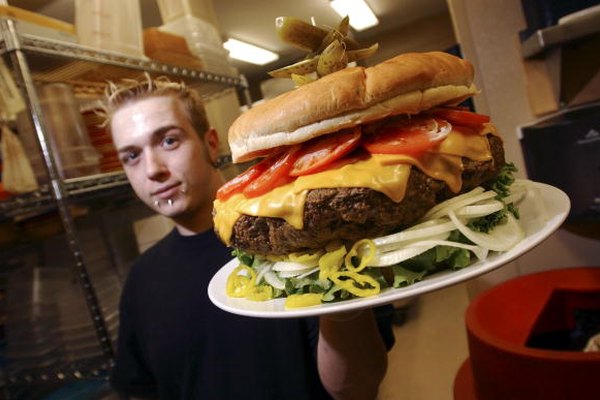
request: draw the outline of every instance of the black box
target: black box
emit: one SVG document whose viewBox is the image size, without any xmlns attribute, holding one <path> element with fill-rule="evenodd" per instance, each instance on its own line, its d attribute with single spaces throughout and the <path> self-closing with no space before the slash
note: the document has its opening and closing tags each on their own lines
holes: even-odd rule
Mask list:
<svg viewBox="0 0 600 400">
<path fill-rule="evenodd" d="M 519 135 L 528 176 L 532 180 L 546 183 L 561 189 L 571 198 L 571 210 L 566 222 L 581 223 L 600 223 L 600 103 L 594 103 L 587 106 L 567 110 L 545 118 L 530 125 L 520 127 Z"/>
</svg>

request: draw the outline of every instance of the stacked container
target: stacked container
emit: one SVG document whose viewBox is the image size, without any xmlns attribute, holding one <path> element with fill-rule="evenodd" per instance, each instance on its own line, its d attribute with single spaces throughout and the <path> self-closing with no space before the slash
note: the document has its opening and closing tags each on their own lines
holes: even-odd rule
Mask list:
<svg viewBox="0 0 600 400">
<path fill-rule="evenodd" d="M 142 24 L 139 0 L 75 0 L 75 23 L 78 40 L 80 44 L 104 50 L 117 52 L 128 56 L 143 57 Z"/>
<path fill-rule="evenodd" d="M 100 172 L 99 163 L 100 155 L 92 145 L 76 99 L 70 85 L 61 83 L 43 84 L 38 87 L 38 94 L 49 142 L 50 148 L 54 155 L 61 178 L 65 179 L 96 174 Z M 29 113 L 24 111 L 17 115 L 17 125 L 19 134 L 39 183 L 47 182 L 48 178 L 44 162 Z"/>
<path fill-rule="evenodd" d="M 191 52 L 202 60 L 206 71 L 226 75 L 236 75 L 235 69 L 231 67 L 228 58 L 228 52 L 223 48 L 221 38 L 216 26 L 216 19 L 212 4 L 209 0 L 158 0 L 159 8 L 163 23 L 160 30 L 184 37 Z"/>
</svg>

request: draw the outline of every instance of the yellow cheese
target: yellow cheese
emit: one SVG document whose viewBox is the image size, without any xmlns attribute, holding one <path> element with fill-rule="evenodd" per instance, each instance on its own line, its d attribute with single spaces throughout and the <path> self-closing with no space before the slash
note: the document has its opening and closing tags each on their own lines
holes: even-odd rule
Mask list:
<svg viewBox="0 0 600 400">
<path fill-rule="evenodd" d="M 478 132 L 472 129 L 462 127 L 454 127 L 450 133 L 435 150 L 435 152 L 446 154 L 455 155 L 468 158 L 477 161 L 486 161 L 491 159 L 491 155 L 488 140 L 485 136 L 486 131 L 482 129 L 482 130 Z M 474 135 L 474 133 L 479 133 L 479 135 Z"/>
<path fill-rule="evenodd" d="M 215 214 L 214 221 L 215 227 L 224 241 L 228 244 L 232 231 L 232 227 L 241 214 L 264 217 L 276 217 L 285 219 L 288 223 L 298 229 L 302 229 L 303 223 L 303 212 L 306 195 L 310 189 L 342 187 L 367 187 L 384 193 L 397 202 L 402 200 L 410 170 L 410 165 L 397 163 L 393 165 L 383 165 L 377 160 L 382 156 L 374 155 L 368 159 L 343 166 L 342 168 L 299 177 L 291 183 L 279 187 L 261 196 L 247 199 L 243 194 L 236 194 L 225 201 L 215 200 L 214 204 Z"/>
<path fill-rule="evenodd" d="M 242 194 L 236 194 L 225 201 L 215 200 L 214 205 L 215 214 L 214 219 L 215 228 L 223 240 L 229 244 L 234 224 L 242 214 L 260 217 L 272 217 L 281 218 L 297 229 L 302 229 L 304 204 L 308 191 L 312 189 L 346 187 L 364 187 L 384 193 L 395 202 L 400 202 L 404 196 L 411 167 L 415 167 L 435 179 L 444 181 L 453 192 L 459 192 L 462 185 L 462 157 L 482 161 L 488 160 L 492 157 L 486 133 L 492 133 L 491 128 L 476 135 L 456 127 L 442 143 L 429 151 L 416 157 L 407 155 L 373 155 L 368 159 L 345 165 L 341 168 L 299 177 L 294 181 L 255 198 L 247 198 Z"/>
</svg>

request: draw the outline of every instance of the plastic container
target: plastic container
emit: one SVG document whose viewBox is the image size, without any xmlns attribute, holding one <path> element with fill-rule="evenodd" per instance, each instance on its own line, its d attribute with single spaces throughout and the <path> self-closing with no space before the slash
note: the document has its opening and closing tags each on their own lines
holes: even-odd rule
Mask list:
<svg viewBox="0 0 600 400">
<path fill-rule="evenodd" d="M 187 15 L 206 20 L 216 26 L 217 24 L 216 14 L 211 0 L 157 0 L 159 11 L 164 24 L 173 21 Z"/>
<path fill-rule="evenodd" d="M 143 51 L 142 26 L 139 0 L 75 0 L 75 26 L 78 38 L 80 44 L 100 49 L 122 53 L 130 56 L 143 57 Z"/>
<path fill-rule="evenodd" d="M 70 85 L 61 83 L 53 83 L 37 87 L 50 149 L 53 153 L 61 178 L 66 179 L 100 173 L 99 163 L 100 155 L 92 145 L 82 116 L 79 111 L 78 105 Z M 25 111 L 17 114 L 17 123 L 18 131 L 39 183 L 48 182 L 48 175 L 29 113 Z"/>
<path fill-rule="evenodd" d="M 192 54 L 199 58 L 202 62 L 206 71 L 226 75 L 235 75 L 235 69 L 230 65 L 227 50 L 223 48 L 221 38 L 216 28 L 210 23 L 200 18 L 195 17 L 192 15 L 185 15 L 177 19 L 164 24 L 159 29 L 159 30 L 184 37 Z"/>
</svg>

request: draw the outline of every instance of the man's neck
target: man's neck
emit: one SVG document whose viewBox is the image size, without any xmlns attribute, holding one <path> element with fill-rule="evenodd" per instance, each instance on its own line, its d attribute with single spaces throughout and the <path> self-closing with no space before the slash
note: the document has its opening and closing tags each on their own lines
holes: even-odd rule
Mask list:
<svg viewBox="0 0 600 400">
<path fill-rule="evenodd" d="M 211 209 L 209 212 L 204 211 L 200 213 L 192 218 L 188 217 L 172 218 L 176 228 L 182 236 L 189 236 L 204 232 L 213 228 L 212 214 Z"/>
<path fill-rule="evenodd" d="M 204 225 L 195 227 L 191 227 L 187 225 L 183 225 L 176 223 L 175 222 L 175 226 L 179 233 L 183 236 L 190 236 L 204 232 L 211 228 L 212 228 L 212 224 L 208 225 Z"/>
</svg>

